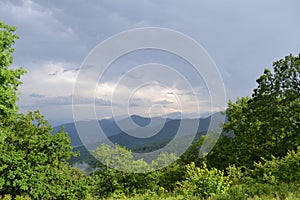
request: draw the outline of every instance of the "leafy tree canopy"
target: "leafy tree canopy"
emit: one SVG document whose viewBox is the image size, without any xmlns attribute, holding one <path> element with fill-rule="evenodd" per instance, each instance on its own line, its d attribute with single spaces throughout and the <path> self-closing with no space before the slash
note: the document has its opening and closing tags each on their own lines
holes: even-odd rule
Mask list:
<svg viewBox="0 0 300 200">
<path fill-rule="evenodd" d="M 14 34 L 15 28 L 7 25 L 0 21 L 0 194 L 3 195 L 7 194 L 13 197 L 24 195 L 33 199 L 82 199 L 87 195 L 91 187 L 89 187 L 90 179 L 84 174 L 78 170 L 70 166 L 66 161 L 73 155 L 70 144 L 70 139 L 67 134 L 62 131 L 54 135 L 51 134 L 52 127 L 44 119 L 38 111 L 30 112 L 27 114 L 18 114 L 18 110 L 16 104 L 18 97 L 18 87 L 21 83 L 20 76 L 26 72 L 22 68 L 12 69 L 9 68 L 13 61 L 12 55 L 14 51 L 13 44 L 18 37 Z"/>
<path fill-rule="evenodd" d="M 234 131 L 235 137 L 231 139 L 225 138 L 219 141 L 218 144 L 208 157 L 212 165 L 218 165 L 223 168 L 231 164 L 250 166 L 255 162 L 260 161 L 262 157 L 270 160 L 272 156 L 279 157 L 284 157 L 289 150 L 296 150 L 300 143 L 300 56 L 289 55 L 282 59 L 273 63 L 274 68 L 273 72 L 266 68 L 264 72 L 257 80 L 258 86 L 253 92 L 252 97 L 246 97 L 238 99 L 236 103 L 229 102 L 228 108 L 226 112 L 228 116 L 228 123 L 225 124 L 224 131 Z"/>
<path fill-rule="evenodd" d="M 13 61 L 13 57 L 12 55 L 14 51 L 13 47 L 14 41 L 19 37 L 13 33 L 17 29 L 7 25 L 0 21 L 0 121 L 1 119 L 0 125 L 11 118 L 13 113 L 14 115 L 17 111 L 16 102 L 18 98 L 17 93 L 18 87 L 21 83 L 20 78 L 25 72 L 25 70 L 21 68 L 13 69 L 9 69 L 9 67 Z"/>
</svg>

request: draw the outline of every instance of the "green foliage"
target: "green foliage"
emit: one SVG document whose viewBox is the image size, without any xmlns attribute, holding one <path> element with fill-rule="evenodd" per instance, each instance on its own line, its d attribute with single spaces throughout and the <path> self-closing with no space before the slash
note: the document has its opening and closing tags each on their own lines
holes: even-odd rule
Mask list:
<svg viewBox="0 0 300 200">
<path fill-rule="evenodd" d="M 0 22 L 0 194 L 4 195 L 4 199 L 69 199 L 82 199 L 91 191 L 91 179 L 78 170 L 71 167 L 66 161 L 73 155 L 70 143 L 70 139 L 67 134 L 61 131 L 55 135 L 51 134 L 52 127 L 44 119 L 38 111 L 30 112 L 26 115 L 22 114 L 17 114 L 18 110 L 16 104 L 18 98 L 17 87 L 21 84 L 20 77 L 25 71 L 20 68 L 14 70 L 9 68 L 13 61 L 12 57 L 14 40 L 18 37 L 14 34 L 15 28 Z"/>
<path fill-rule="evenodd" d="M 194 162 L 198 167 L 201 163 L 201 161 L 199 157 L 199 151 L 203 142 L 205 138 L 205 136 L 200 136 L 202 137 L 195 142 L 196 143 L 191 144 L 189 148 L 180 156 L 180 164 L 184 165 L 189 164 L 192 162 Z"/>
<path fill-rule="evenodd" d="M 96 191 L 96 195 L 103 196 L 107 196 L 112 195 L 116 196 L 123 195 L 131 195 L 139 193 L 145 193 L 149 191 L 154 191 L 159 190 L 154 173 L 149 173 L 149 171 L 152 171 L 152 166 L 147 163 L 142 159 L 134 160 L 133 157 L 132 152 L 118 145 L 114 148 L 102 143 L 94 152 L 95 157 L 99 160 L 98 166 L 99 170 L 98 170 L 92 175 L 94 178 L 97 186 Z M 146 172 L 144 173 L 134 173 L 136 172 Z"/>
<path fill-rule="evenodd" d="M 137 172 L 143 172 L 148 171 L 150 170 L 149 166 L 146 162 L 141 159 L 139 160 L 135 160 L 133 159 L 133 155 L 131 151 L 117 144 L 115 148 L 110 147 L 109 145 L 103 144 L 97 148 L 94 152 L 95 157 L 107 168 L 112 168 L 120 170 L 118 171 Z"/>
<path fill-rule="evenodd" d="M 209 164 L 216 166 L 215 160 L 220 160 L 222 164 L 218 167 L 223 168 L 231 164 L 235 164 L 240 166 L 253 167 L 253 162 L 259 162 L 263 157 L 270 160 L 272 156 L 279 157 L 284 157 L 289 150 L 296 150 L 300 143 L 300 64 L 300 60 L 299 56 L 295 56 L 289 55 L 273 64 L 274 68 L 274 73 L 267 69 L 261 77 L 257 79 L 258 87 L 254 90 L 251 98 L 239 98 L 236 103 L 229 102 L 227 111 L 228 121 L 224 127 L 224 131 L 234 131 L 235 138 L 221 140 L 208 157 Z"/>
<path fill-rule="evenodd" d="M 114 148 L 107 145 L 101 145 L 94 151 L 94 155 L 99 161 L 97 171 L 88 176 L 78 169 L 71 166 L 67 161 L 74 155 L 68 135 L 61 130 L 55 135 L 51 134 L 52 128 L 37 111 L 26 114 L 18 114 L 16 103 L 18 96 L 18 87 L 21 83 L 20 76 L 26 72 L 21 68 L 13 69 L 9 68 L 13 61 L 13 44 L 18 37 L 14 34 L 15 28 L 7 25 L 0 21 L 0 200 L 6 200 L 17 199 L 21 200 L 40 199 L 93 199 L 109 197 L 115 199 L 197 199 L 201 198 L 220 199 L 295 199 L 300 196 L 300 63 L 300 57 L 290 55 L 274 63 L 274 73 L 266 69 L 263 75 L 257 80 L 258 86 L 254 91 L 252 97 L 239 98 L 235 103 L 229 102 L 227 111 L 228 121 L 223 130 L 235 132 L 235 138 L 221 137 L 213 150 L 205 159 L 208 163 L 209 168 L 204 161 L 199 159 L 199 150 L 205 137 L 198 139 L 178 160 L 175 154 L 161 153 L 157 158 L 149 164 L 142 159 L 134 159 L 132 152 L 118 145 Z M 211 134 L 206 142 L 208 146 L 214 142 L 217 135 Z M 149 145 L 150 150 L 165 143 Z M 226 169 L 225 174 L 220 169 Z"/>
<path fill-rule="evenodd" d="M 176 182 L 184 180 L 185 171 L 184 173 L 185 168 L 177 162 L 173 162 L 178 159 L 174 154 L 162 153 L 154 160 L 149 164 L 142 160 L 134 160 L 131 151 L 118 145 L 113 148 L 108 145 L 103 144 L 95 150 L 94 154 L 99 161 L 98 165 L 99 169 L 92 176 L 94 177 L 97 187 L 96 194 L 100 196 L 108 196 L 119 197 L 123 195 L 131 196 L 135 194 L 162 194 L 166 192 L 172 192 L 176 186 Z M 171 164 L 167 166 L 170 162 Z M 137 173 L 142 172 L 144 173 Z"/>
<path fill-rule="evenodd" d="M 236 144 L 234 138 L 230 138 L 226 136 L 221 136 L 212 150 L 205 158 L 209 167 L 216 167 L 219 169 L 225 169 L 231 164 L 240 163 L 238 162 L 245 163 L 249 159 L 246 154 L 244 156 L 241 150 L 243 144 Z"/>
<path fill-rule="evenodd" d="M 250 171 L 250 175 L 257 181 L 264 183 L 276 184 L 281 183 L 289 183 L 294 182 L 300 184 L 300 147 L 299 147 L 297 152 L 291 151 L 284 157 L 282 158 L 275 158 L 274 156 L 272 160 L 265 160 L 265 158 L 262 162 L 256 163 L 255 162 L 254 168 L 255 169 Z"/>
<path fill-rule="evenodd" d="M 16 200 L 31 200 L 31 198 L 27 195 L 20 195 L 22 196 L 18 195 L 14 198 Z M 12 197 L 11 195 L 6 195 L 2 198 L 0 195 L 0 200 L 12 200 L 13 198 Z"/>
<path fill-rule="evenodd" d="M 300 199 L 298 198 L 300 194 L 299 185 L 291 184 L 293 183 L 288 184 L 272 185 L 268 184 L 256 183 L 251 183 L 253 184 L 248 184 L 236 185 L 232 186 L 225 194 L 220 194 L 208 199 L 215 200 L 249 200 L 253 199 L 268 200 L 266 199 L 275 200 L 280 200 L 284 199 L 289 200 L 293 200 Z"/>
<path fill-rule="evenodd" d="M 13 69 L 9 69 L 9 66 L 13 63 L 13 58 L 12 53 L 13 55 L 14 50 L 12 46 L 18 37 L 14 34 L 15 30 L 15 27 L 11 27 L 7 25 L 0 21 L 0 126 L 6 122 L 6 121 L 11 119 L 12 115 L 17 112 L 16 100 L 17 102 L 17 91 L 18 87 L 21 83 L 20 78 L 26 71 L 21 68 Z"/>
<path fill-rule="evenodd" d="M 244 183 L 245 179 L 245 174 L 243 173 L 241 168 L 239 167 L 234 166 L 236 165 L 230 165 L 226 170 L 227 173 L 230 180 L 231 180 L 233 186 L 234 185 L 238 185 Z"/>
<path fill-rule="evenodd" d="M 153 174 L 157 175 L 155 176 L 157 179 L 157 184 L 162 188 L 164 192 L 173 192 L 176 187 L 178 181 L 183 181 L 184 179 L 185 173 L 185 169 L 184 165 L 179 164 L 178 162 L 174 162 L 174 163 L 157 171 L 153 172 Z"/>
<path fill-rule="evenodd" d="M 294 197 L 298 197 L 300 194 L 300 180 L 299 176 L 300 170 L 299 163 L 299 149 L 297 153 L 292 151 L 288 153 L 285 157 L 281 158 L 274 158 L 271 160 L 265 160 L 262 162 L 255 164 L 253 170 L 246 169 L 239 167 L 231 166 L 227 168 L 228 177 L 232 181 L 232 185 L 228 191 L 224 194 L 220 195 L 216 195 L 213 199 L 237 199 L 235 200 L 244 199 L 294 199 Z"/>
<path fill-rule="evenodd" d="M 187 196 L 191 195 L 194 196 L 198 196 L 203 198 L 207 198 L 207 197 L 226 192 L 229 188 L 231 182 L 228 177 L 224 176 L 223 172 L 214 168 L 209 170 L 204 162 L 202 167 L 196 167 L 194 163 L 192 163 L 186 166 L 186 173 L 185 180 L 182 182 L 178 183 L 179 187 L 178 192 Z"/>
<path fill-rule="evenodd" d="M 70 140 L 66 133 L 61 131 L 55 135 L 50 134 L 51 127 L 37 111 L 26 115 L 19 115 L 18 120 L 10 124 L 10 128 L 0 128 L 0 148 L 1 152 L 0 159 L 0 193 L 5 194 L 10 194 L 14 196 L 18 195 L 27 194 L 34 199 L 51 199 L 54 197 L 68 199 L 80 199 L 86 195 L 89 189 L 87 177 L 79 171 L 73 168 L 66 162 L 73 153 L 71 151 Z"/>
</svg>

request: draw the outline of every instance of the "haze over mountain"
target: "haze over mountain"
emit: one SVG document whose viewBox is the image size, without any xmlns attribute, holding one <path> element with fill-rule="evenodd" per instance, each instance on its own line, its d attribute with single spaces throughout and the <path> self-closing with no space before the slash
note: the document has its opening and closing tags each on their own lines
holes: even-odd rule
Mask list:
<svg viewBox="0 0 300 200">
<path fill-rule="evenodd" d="M 211 125 L 210 130 L 218 129 L 223 122 L 224 116 L 220 113 L 216 113 L 208 117 L 197 119 L 184 119 L 155 117 L 151 118 L 134 115 L 118 120 L 114 120 L 113 118 L 96 121 L 80 121 L 76 123 L 69 123 L 54 127 L 55 132 L 59 131 L 63 126 L 66 133 L 67 131 L 71 139 L 71 144 L 73 147 L 82 146 L 84 142 L 81 140 L 85 137 L 85 143 L 98 143 L 106 137 L 113 143 L 117 143 L 123 146 L 129 147 L 129 148 L 141 146 L 147 144 L 152 144 L 158 142 L 170 140 L 178 134 L 179 126 L 182 129 L 181 136 L 194 135 L 197 133 L 205 134 L 208 130 L 212 117 L 214 117 L 214 123 Z M 78 131 L 78 127 L 86 132 L 79 134 Z M 100 131 L 100 126 L 104 135 L 101 136 Z M 184 127 L 182 128 L 183 123 Z"/>
</svg>

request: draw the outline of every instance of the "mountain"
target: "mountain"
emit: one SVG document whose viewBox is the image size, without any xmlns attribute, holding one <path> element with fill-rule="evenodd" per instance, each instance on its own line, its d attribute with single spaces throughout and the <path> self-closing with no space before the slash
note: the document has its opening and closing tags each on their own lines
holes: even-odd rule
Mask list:
<svg viewBox="0 0 300 200">
<path fill-rule="evenodd" d="M 61 125 L 54 127 L 54 134 L 60 130 L 62 128 L 64 128 L 64 131 L 68 133 L 70 138 L 71 138 L 71 144 L 74 148 L 74 146 L 79 146 L 83 145 L 83 144 L 79 136 L 74 122 L 73 123 L 69 123 Z M 111 119 L 101 119 L 103 120 L 96 121 L 101 127 L 106 135 L 109 136 L 120 133 L 123 130 L 119 129 L 119 128 L 115 121 L 114 121 Z M 94 129 L 92 125 L 95 124 L 95 121 L 79 121 L 78 123 L 77 121 L 77 126 L 79 126 L 84 127 L 87 132 L 92 132 Z M 96 131 L 95 134 L 97 134 Z"/>
<path fill-rule="evenodd" d="M 102 127 L 103 133 L 110 142 L 117 143 L 130 149 L 134 152 L 139 153 L 151 152 L 160 149 L 169 143 L 174 137 L 179 138 L 174 148 L 181 146 L 182 141 L 192 141 L 194 142 L 209 131 L 217 130 L 223 122 L 224 116 L 220 113 L 216 113 L 208 117 L 199 119 L 177 119 L 157 117 L 149 118 L 136 115 L 114 119 L 113 118 L 96 121 L 78 121 L 75 128 L 75 123 L 69 123 L 58 126 L 56 125 L 54 134 L 63 127 L 65 132 L 68 132 L 71 139 L 71 144 L 74 148 L 73 151 L 80 151 L 80 156 L 75 158 L 74 157 L 69 161 L 72 163 L 79 163 L 83 161 L 87 163 L 93 163 L 95 159 L 86 148 L 81 140 L 77 130 L 79 130 L 85 134 L 80 136 L 84 139 L 85 144 L 88 143 L 90 148 L 94 148 L 100 145 L 106 138 L 99 133 L 99 127 Z M 210 123 L 213 118 L 213 123 Z"/>
<path fill-rule="evenodd" d="M 218 128 L 222 122 L 223 117 L 220 113 L 216 113 L 206 118 L 198 119 L 176 119 L 156 117 L 151 118 L 134 115 L 117 121 L 112 118 L 108 119 L 104 119 L 97 121 L 78 121 L 75 128 L 75 123 L 69 123 L 54 127 L 54 134 L 64 127 L 64 131 L 68 133 L 71 139 L 71 145 L 74 147 L 83 145 L 82 139 L 84 138 L 84 143 L 99 143 L 107 137 L 111 142 L 120 144 L 129 148 L 138 147 L 147 144 L 151 144 L 160 141 L 171 141 L 175 136 L 179 137 L 188 135 L 192 135 L 196 133 L 205 133 L 208 131 L 211 120 L 213 117 L 215 123 L 211 124 L 210 130 L 214 130 Z M 104 136 L 99 133 L 99 126 L 103 131 Z M 81 134 L 81 139 L 78 134 L 78 129 L 85 134 Z M 178 131 L 180 126 L 183 131 Z"/>
</svg>

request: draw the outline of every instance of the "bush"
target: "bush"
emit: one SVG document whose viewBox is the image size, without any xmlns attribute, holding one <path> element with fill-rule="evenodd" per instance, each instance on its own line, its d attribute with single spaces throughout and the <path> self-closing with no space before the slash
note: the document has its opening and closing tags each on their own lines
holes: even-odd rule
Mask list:
<svg viewBox="0 0 300 200">
<path fill-rule="evenodd" d="M 180 194 L 182 194 L 186 196 L 196 196 L 204 198 L 215 195 L 216 194 L 224 193 L 229 189 L 231 181 L 230 182 L 229 177 L 224 176 L 224 175 L 223 171 L 218 170 L 214 168 L 209 170 L 206 165 L 207 164 L 203 163 L 202 167 L 195 167 L 195 165 L 192 161 L 192 163 L 186 166 L 186 171 L 185 180 L 181 182 L 178 183 L 179 187 L 177 191 Z"/>
<path fill-rule="evenodd" d="M 297 152 L 292 151 L 288 152 L 286 156 L 282 158 L 274 158 L 273 156 L 273 159 L 269 161 L 265 160 L 263 160 L 263 162 L 256 163 L 254 164 L 255 168 L 249 172 L 251 177 L 255 179 L 260 182 L 265 183 L 275 184 L 283 182 L 288 183 L 292 182 L 296 182 L 299 183 L 300 179 L 300 148 L 299 146 Z"/>
</svg>

